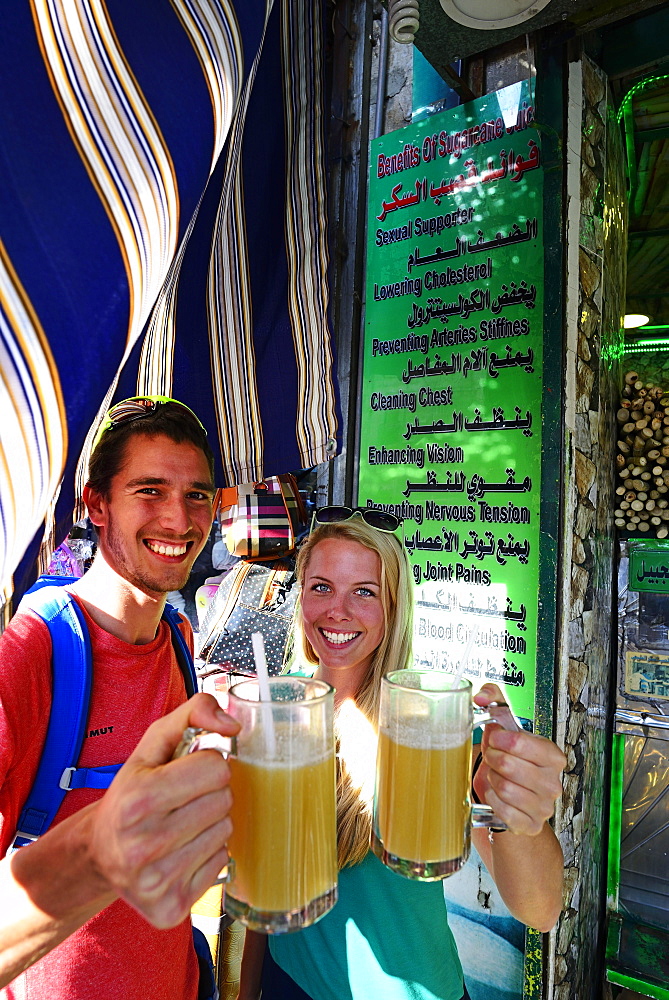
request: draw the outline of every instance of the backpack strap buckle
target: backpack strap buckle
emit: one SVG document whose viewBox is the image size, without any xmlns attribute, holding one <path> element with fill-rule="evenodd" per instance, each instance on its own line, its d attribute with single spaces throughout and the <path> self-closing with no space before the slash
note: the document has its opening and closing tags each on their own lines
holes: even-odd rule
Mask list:
<svg viewBox="0 0 669 1000">
<path fill-rule="evenodd" d="M 76 769 L 75 767 L 66 767 L 62 773 L 59 782 L 59 787 L 66 791 L 72 790 L 71 780 L 72 776 Z"/>
<path fill-rule="evenodd" d="M 88 768 L 84 768 L 71 766 L 64 769 L 59 780 L 59 788 L 65 791 L 84 789 L 106 790 L 110 785 L 117 772 L 121 768 L 122 764 L 115 764 Z"/>
<path fill-rule="evenodd" d="M 37 840 L 37 836 L 18 829 L 7 851 L 7 857 L 19 849 Z"/>
</svg>

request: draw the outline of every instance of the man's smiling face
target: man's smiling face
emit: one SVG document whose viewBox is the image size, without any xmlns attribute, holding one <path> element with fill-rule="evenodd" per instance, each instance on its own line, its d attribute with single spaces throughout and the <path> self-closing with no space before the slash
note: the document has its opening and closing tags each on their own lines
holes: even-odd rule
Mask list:
<svg viewBox="0 0 669 1000">
<path fill-rule="evenodd" d="M 140 434 L 128 439 L 122 466 L 114 477 L 107 498 L 98 497 L 98 512 L 94 521 L 99 532 L 99 547 L 107 563 L 122 577 L 148 595 L 160 596 L 184 586 L 197 556 L 207 540 L 212 522 L 214 490 L 206 457 L 198 447 L 189 442 L 177 443 L 164 435 L 151 436 Z"/>
</svg>

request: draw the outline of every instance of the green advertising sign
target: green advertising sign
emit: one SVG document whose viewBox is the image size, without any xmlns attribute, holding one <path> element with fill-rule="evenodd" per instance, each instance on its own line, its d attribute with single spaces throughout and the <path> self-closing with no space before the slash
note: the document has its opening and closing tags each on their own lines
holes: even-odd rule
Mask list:
<svg viewBox="0 0 669 1000">
<path fill-rule="evenodd" d="M 631 540 L 629 544 L 629 590 L 641 592 L 669 593 L 669 544 L 655 540 L 642 541 Z"/>
<path fill-rule="evenodd" d="M 412 559 L 416 585 L 415 646 L 417 664 L 454 672 L 468 649 L 467 673 L 476 688 L 489 679 L 505 688 L 517 715 L 533 718 L 537 635 L 543 320 L 542 179 L 540 142 L 528 85 L 524 82 L 373 141 L 369 199 L 366 311 L 358 504 L 382 507 L 404 516 L 405 542 Z"/>
</svg>

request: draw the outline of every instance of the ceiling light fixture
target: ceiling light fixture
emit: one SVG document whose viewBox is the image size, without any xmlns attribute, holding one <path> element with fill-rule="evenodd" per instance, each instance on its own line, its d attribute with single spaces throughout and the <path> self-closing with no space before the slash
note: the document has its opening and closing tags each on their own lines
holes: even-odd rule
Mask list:
<svg viewBox="0 0 669 1000">
<path fill-rule="evenodd" d="M 413 43 L 415 35 L 418 29 L 420 19 L 419 0 L 388 0 L 389 33 L 392 39 L 398 43 L 407 44 Z"/>
<path fill-rule="evenodd" d="M 625 315 L 623 319 L 623 327 L 625 330 L 634 329 L 643 326 L 649 322 L 649 318 L 647 315 L 630 313 Z"/>
<path fill-rule="evenodd" d="M 547 6 L 550 0 L 496 0 L 489 2 L 482 0 L 440 0 L 441 7 L 451 19 L 466 26 L 483 30 L 493 30 L 513 26 L 529 20 Z"/>
</svg>

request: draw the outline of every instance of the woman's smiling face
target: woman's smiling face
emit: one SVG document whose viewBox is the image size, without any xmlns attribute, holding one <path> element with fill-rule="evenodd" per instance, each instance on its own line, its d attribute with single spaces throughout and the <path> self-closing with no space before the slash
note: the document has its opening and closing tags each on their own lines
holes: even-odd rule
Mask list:
<svg viewBox="0 0 669 1000">
<path fill-rule="evenodd" d="M 381 596 L 380 559 L 376 552 L 353 540 L 327 538 L 315 544 L 305 570 L 302 593 L 302 614 L 305 634 L 319 660 L 321 675 L 336 687 L 338 674 L 355 688 L 361 683 L 384 636 L 385 618 Z"/>
</svg>

